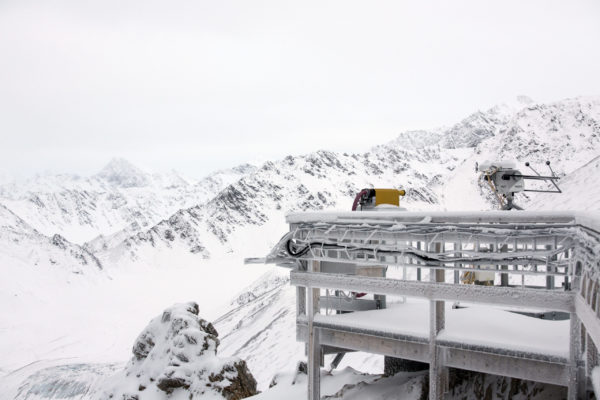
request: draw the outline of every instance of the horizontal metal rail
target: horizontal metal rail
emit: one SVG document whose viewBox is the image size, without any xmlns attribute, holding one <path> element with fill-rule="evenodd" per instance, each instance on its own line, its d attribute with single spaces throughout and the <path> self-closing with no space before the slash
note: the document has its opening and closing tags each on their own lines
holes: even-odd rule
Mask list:
<svg viewBox="0 0 600 400">
<path fill-rule="evenodd" d="M 315 288 L 326 288 L 391 295 L 416 297 L 437 300 L 461 301 L 523 307 L 570 312 L 574 311 L 574 299 L 570 292 L 539 289 L 525 289 L 509 287 L 492 287 L 472 285 L 459 285 L 440 283 L 401 280 L 381 278 L 351 276 L 342 274 L 313 273 L 298 271 L 291 271 L 291 285 Z"/>
<path fill-rule="evenodd" d="M 554 211 L 521 211 L 517 212 L 495 211 L 486 211 L 474 212 L 470 211 L 460 212 L 405 212 L 391 211 L 387 212 L 379 211 L 363 211 L 359 212 L 309 212 L 291 213 L 286 216 L 286 221 L 291 224 L 303 222 L 318 223 L 329 223 L 365 221 L 374 221 L 387 223 L 391 225 L 398 223 L 414 223 L 425 222 L 433 224 L 468 223 L 479 224 L 502 223 L 549 223 L 580 224 L 594 228 L 600 231 L 600 222 L 598 218 L 590 217 L 589 213 Z"/>
</svg>

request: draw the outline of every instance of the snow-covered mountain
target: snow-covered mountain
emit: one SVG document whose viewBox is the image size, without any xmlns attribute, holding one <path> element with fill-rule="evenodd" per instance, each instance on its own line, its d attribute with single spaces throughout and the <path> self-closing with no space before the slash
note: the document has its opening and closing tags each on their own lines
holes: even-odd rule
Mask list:
<svg viewBox="0 0 600 400">
<path fill-rule="evenodd" d="M 255 171 L 242 177 L 236 182 L 228 186 L 206 203 L 187 209 L 182 209 L 145 232 L 133 236 L 114 248 L 98 255 L 119 262 L 148 262 L 154 251 L 166 251 L 183 246 L 187 251 L 206 258 L 227 252 L 237 252 L 251 244 L 255 248 L 264 249 L 265 235 L 257 236 L 250 233 L 261 227 L 276 224 L 280 231 L 284 212 L 331 208 L 347 209 L 355 193 L 363 187 L 381 185 L 407 188 L 406 203 L 425 207 L 440 203 L 436 191 L 447 175 L 460 164 L 471 151 L 463 149 L 442 151 L 436 146 L 413 150 L 402 149 L 391 145 L 384 145 L 362 154 L 342 154 L 320 151 L 304 156 L 290 157 L 274 162 L 267 162 Z"/>
<path fill-rule="evenodd" d="M 4 269 L 22 267 L 26 268 L 33 267 L 41 269 L 59 270 L 63 272 L 71 272 L 76 274 L 95 273 L 103 269 L 100 261 L 92 254 L 80 246 L 70 242 L 60 235 L 46 236 L 38 232 L 18 216 L 4 206 L 0 205 L 0 264 Z"/>
<path fill-rule="evenodd" d="M 96 176 L 97 177 L 104 180 L 112 185 L 123 188 L 138 187 L 148 186 L 151 181 L 151 176 L 145 173 L 124 159 L 119 159 L 115 158 L 100 171 Z M 181 178 L 177 179 L 173 183 L 174 185 L 185 183 Z"/>
<path fill-rule="evenodd" d="M 92 248 L 103 248 L 102 236 L 109 236 L 125 229 L 130 234 L 147 229 L 179 210 L 204 202 L 212 197 L 224 187 L 255 167 L 248 165 L 226 170 L 218 171 L 197 182 L 192 182 L 173 171 L 165 174 L 151 174 L 143 171 L 123 159 L 113 159 L 98 173 L 91 177 L 82 177 L 75 175 L 52 175 L 40 176 L 24 181 L 14 181 L 0 186 L 0 203 L 10 209 L 39 231 L 48 235 L 59 234 L 74 242 L 81 244 L 100 236 Z"/>
<path fill-rule="evenodd" d="M 373 148 L 363 154 L 351 154 L 322 151 L 265 163 L 257 169 L 245 174 L 206 202 L 177 212 L 144 232 L 137 233 L 110 248 L 105 246 L 98 256 L 119 263 L 151 262 L 156 252 L 167 252 L 178 249 L 207 258 L 227 252 L 235 252 L 250 257 L 249 250 L 258 253 L 277 238 L 275 231 L 283 229 L 283 216 L 286 212 L 322 209 L 348 209 L 355 193 L 364 187 L 376 186 L 404 188 L 408 191 L 403 205 L 411 209 L 439 208 L 444 209 L 488 209 L 493 207 L 491 194 L 481 183 L 474 164 L 489 159 L 514 159 L 534 165 L 550 160 L 557 173 L 565 175 L 596 156 L 600 150 L 600 98 L 577 98 L 549 104 L 529 104 L 516 111 L 510 107 L 496 107 L 484 112 L 479 111 L 446 130 L 416 131 L 400 135 L 396 140 Z"/>
</svg>

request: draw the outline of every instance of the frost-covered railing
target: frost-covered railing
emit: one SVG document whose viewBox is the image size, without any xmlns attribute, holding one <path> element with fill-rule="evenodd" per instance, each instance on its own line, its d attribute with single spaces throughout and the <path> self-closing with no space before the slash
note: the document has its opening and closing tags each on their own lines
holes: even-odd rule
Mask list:
<svg viewBox="0 0 600 400">
<path fill-rule="evenodd" d="M 426 347 L 415 348 L 413 352 L 427 351 L 430 365 L 430 399 L 442 398 L 444 387 L 444 367 L 468 365 L 451 359 L 461 357 L 472 362 L 474 370 L 481 363 L 483 372 L 511 370 L 512 375 L 568 386 L 570 400 L 582 397 L 592 370 L 597 364 L 598 354 L 596 347 L 600 342 L 600 219 L 588 214 L 553 212 L 431 212 L 427 213 L 366 211 L 331 213 L 324 212 L 291 214 L 286 217 L 291 229 L 267 257 L 267 261 L 293 268 L 291 274 L 292 284 L 298 286 L 298 307 L 299 323 L 308 326 L 309 360 L 309 398 L 318 398 L 319 334 L 327 331 L 313 320 L 320 308 L 321 288 L 425 298 L 430 300 L 430 337 Z M 443 350 L 435 338 L 444 327 L 444 300 L 481 303 L 570 313 L 569 360 L 538 359 L 532 364 L 535 355 L 519 354 L 508 361 L 502 354 L 479 360 L 480 353 L 470 352 L 466 345 L 463 353 L 448 344 Z M 383 266 L 397 267 L 404 272 L 400 278 L 357 275 L 353 267 Z M 494 286 L 465 284 L 465 276 L 474 273 L 493 274 Z M 515 370 L 520 364 L 523 372 L 522 376 Z"/>
</svg>

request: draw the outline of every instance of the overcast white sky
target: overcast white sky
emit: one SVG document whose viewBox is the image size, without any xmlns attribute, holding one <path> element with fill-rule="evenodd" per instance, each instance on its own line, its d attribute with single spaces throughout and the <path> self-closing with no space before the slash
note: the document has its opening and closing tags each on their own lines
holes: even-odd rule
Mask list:
<svg viewBox="0 0 600 400">
<path fill-rule="evenodd" d="M 75 0 L 71 1 L 0 0 L 0 171 L 22 175 L 45 171 L 93 173 L 114 156 L 124 157 L 141 166 L 156 171 L 174 168 L 197 178 L 219 167 L 311 151 L 319 148 L 359 151 L 391 139 L 404 130 L 452 124 L 471 112 L 525 94 L 540 102 L 575 96 L 600 94 L 600 1 L 522 1 L 284 1 Z"/>
</svg>

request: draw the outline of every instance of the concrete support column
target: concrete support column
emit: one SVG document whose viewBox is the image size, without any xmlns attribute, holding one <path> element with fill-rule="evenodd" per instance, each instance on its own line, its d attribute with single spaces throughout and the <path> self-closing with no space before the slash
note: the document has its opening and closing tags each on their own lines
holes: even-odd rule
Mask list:
<svg viewBox="0 0 600 400">
<path fill-rule="evenodd" d="M 444 367 L 443 353 L 437 345 L 437 335 L 445 326 L 445 301 L 430 300 L 430 319 L 429 354 L 430 358 L 429 373 L 429 400 L 442 400 L 445 392 L 448 381 L 448 369 Z M 445 271 L 442 269 L 430 269 L 430 282 L 445 282 Z M 430 251 L 437 252 L 442 252 L 442 243 L 434 243 L 430 245 Z"/>
<path fill-rule="evenodd" d="M 306 309 L 308 322 L 308 332 L 309 336 L 308 341 L 308 400 L 320 400 L 320 375 L 321 353 L 321 348 L 319 338 L 319 330 L 314 327 L 314 315 L 319 313 L 319 307 L 320 289 L 308 287 L 307 297 L 307 305 Z M 320 269 L 320 262 L 316 261 L 312 261 L 309 267 L 312 272 L 318 272 Z"/>
</svg>

